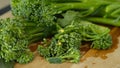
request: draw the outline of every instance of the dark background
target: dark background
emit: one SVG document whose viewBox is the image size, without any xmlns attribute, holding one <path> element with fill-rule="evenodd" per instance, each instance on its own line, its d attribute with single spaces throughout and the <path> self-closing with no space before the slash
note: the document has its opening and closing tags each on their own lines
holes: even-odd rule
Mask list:
<svg viewBox="0 0 120 68">
<path fill-rule="evenodd" d="M 0 0 L 0 16 L 5 13 L 9 11 L 10 9 L 10 0 Z"/>
</svg>

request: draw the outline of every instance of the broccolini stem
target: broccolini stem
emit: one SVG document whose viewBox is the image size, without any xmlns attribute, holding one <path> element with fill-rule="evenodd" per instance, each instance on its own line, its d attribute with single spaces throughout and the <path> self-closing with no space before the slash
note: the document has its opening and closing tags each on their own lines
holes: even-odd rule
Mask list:
<svg viewBox="0 0 120 68">
<path fill-rule="evenodd" d="M 27 39 L 30 40 L 31 40 L 38 37 L 40 38 L 45 36 L 43 36 L 44 34 L 42 32 L 40 33 L 38 33 L 30 35 L 31 36 Z"/>
<path fill-rule="evenodd" d="M 88 19 L 86 20 L 91 21 L 95 23 L 106 24 L 114 26 L 120 26 L 120 20 L 119 19 L 115 19 L 105 18 L 94 17 L 91 17 L 87 18 L 84 19 Z"/>
<path fill-rule="evenodd" d="M 39 42 L 41 38 L 42 37 L 36 37 L 38 38 L 31 39 L 29 42 L 29 44 L 36 43 L 34 42 Z"/>
<path fill-rule="evenodd" d="M 40 33 L 38 32 L 42 32 L 46 29 L 42 27 L 33 27 L 29 29 L 26 29 L 26 32 L 31 35 L 31 34 Z"/>
<path fill-rule="evenodd" d="M 120 17 L 119 11 L 120 13 L 120 8 L 116 8 L 118 9 L 114 11 L 111 13 L 111 16 L 116 18 L 119 17 Z"/>
<path fill-rule="evenodd" d="M 53 4 L 53 6 L 56 10 L 60 11 L 64 11 L 70 9 L 78 9 L 76 10 L 81 9 L 87 9 L 100 6 L 101 5 L 110 4 L 105 2 L 102 2 L 98 3 L 100 2 L 93 3 L 95 2 L 90 2 L 80 3 L 82 2 L 78 3 L 77 2 L 75 3 L 63 3 Z"/>
<path fill-rule="evenodd" d="M 23 26 L 28 27 L 29 26 L 30 27 L 38 25 L 36 23 L 28 22 L 22 22 Z"/>
</svg>

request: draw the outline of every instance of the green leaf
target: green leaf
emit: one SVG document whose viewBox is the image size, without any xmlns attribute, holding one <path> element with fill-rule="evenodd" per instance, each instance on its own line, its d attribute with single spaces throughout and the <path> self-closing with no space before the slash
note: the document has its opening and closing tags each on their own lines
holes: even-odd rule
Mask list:
<svg viewBox="0 0 120 68">
<path fill-rule="evenodd" d="M 68 11 L 64 14 L 63 15 L 64 18 L 60 19 L 58 19 L 58 22 L 60 26 L 64 27 L 71 24 L 72 20 L 73 22 L 76 17 L 78 13 L 79 12 L 72 11 Z"/>
<path fill-rule="evenodd" d="M 47 60 L 51 63 L 59 63 L 57 64 L 62 63 L 62 58 L 56 57 L 50 57 L 52 58 L 47 58 Z"/>
</svg>

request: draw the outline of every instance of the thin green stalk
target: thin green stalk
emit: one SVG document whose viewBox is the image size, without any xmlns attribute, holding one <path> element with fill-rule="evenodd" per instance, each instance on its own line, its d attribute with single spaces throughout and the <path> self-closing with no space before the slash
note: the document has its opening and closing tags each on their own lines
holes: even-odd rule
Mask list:
<svg viewBox="0 0 120 68">
<path fill-rule="evenodd" d="M 90 17 L 88 18 L 84 18 L 87 20 L 95 23 L 106 24 L 114 26 L 120 26 L 120 20 L 118 19 L 114 19 L 106 18 L 94 17 Z"/>
<path fill-rule="evenodd" d="M 53 7 L 57 9 L 62 11 L 70 9 L 87 9 L 92 7 L 96 7 L 101 5 L 110 4 L 109 2 L 100 2 L 98 1 L 97 3 L 97 0 L 95 4 L 93 0 L 93 2 L 91 1 L 92 2 L 87 2 L 83 3 L 79 2 L 69 3 L 61 3 L 53 4 Z"/>
<path fill-rule="evenodd" d="M 38 25 L 37 24 L 33 22 L 23 22 L 25 21 L 21 22 L 23 25 L 23 26 L 28 27 L 29 26 L 30 27 Z"/>
<path fill-rule="evenodd" d="M 112 12 L 111 15 L 112 17 L 116 17 L 116 18 L 120 16 L 120 8 L 118 8 L 118 9 Z"/>
<path fill-rule="evenodd" d="M 27 32 L 25 33 L 31 34 L 40 33 L 38 32 L 42 32 L 46 29 L 42 27 L 31 27 L 33 28 L 29 28 L 25 30 Z"/>
<path fill-rule="evenodd" d="M 38 38 L 44 37 L 44 33 L 35 33 L 37 34 L 33 34 L 29 36 L 28 40 L 31 40 L 35 38 L 40 37 Z"/>
<path fill-rule="evenodd" d="M 39 41 L 40 41 L 41 37 L 39 37 L 29 40 L 29 44 Z"/>
</svg>

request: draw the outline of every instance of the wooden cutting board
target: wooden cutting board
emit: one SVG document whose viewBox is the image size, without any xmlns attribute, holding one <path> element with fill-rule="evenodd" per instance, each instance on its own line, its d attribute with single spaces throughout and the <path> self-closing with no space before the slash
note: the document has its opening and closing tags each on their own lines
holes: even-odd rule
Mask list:
<svg viewBox="0 0 120 68">
<path fill-rule="evenodd" d="M 120 54 L 120 36 L 119 38 L 120 33 L 120 29 L 119 27 L 116 27 L 112 28 L 110 33 L 112 36 L 113 40 L 113 44 L 111 48 L 112 49 L 106 50 L 99 50 L 91 49 L 87 51 L 81 59 L 79 63 L 76 64 L 70 63 L 54 64 L 51 64 L 48 62 L 43 58 L 38 55 L 36 54 L 38 53 L 35 53 L 35 57 L 33 61 L 28 64 L 22 64 L 16 63 L 14 67 L 15 68 L 120 68 L 120 58 L 119 60 Z M 5 14 L 1 16 L 0 17 L 1 18 L 12 17 L 11 12 L 9 12 Z"/>
</svg>

